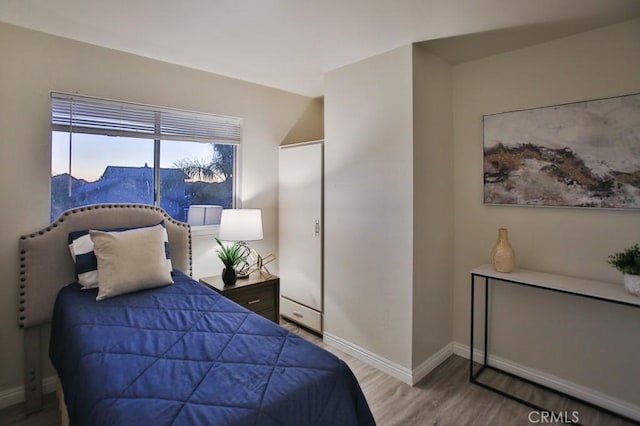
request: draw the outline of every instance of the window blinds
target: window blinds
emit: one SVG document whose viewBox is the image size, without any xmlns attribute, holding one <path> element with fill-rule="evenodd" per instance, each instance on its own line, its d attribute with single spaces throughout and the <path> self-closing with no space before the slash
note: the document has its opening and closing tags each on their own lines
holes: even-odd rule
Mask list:
<svg viewBox="0 0 640 426">
<path fill-rule="evenodd" d="M 158 107 L 57 93 L 53 92 L 51 96 L 51 126 L 53 131 L 97 134 L 115 136 L 169 140 L 239 144 L 241 140 L 241 119 L 237 118 Z"/>
</svg>

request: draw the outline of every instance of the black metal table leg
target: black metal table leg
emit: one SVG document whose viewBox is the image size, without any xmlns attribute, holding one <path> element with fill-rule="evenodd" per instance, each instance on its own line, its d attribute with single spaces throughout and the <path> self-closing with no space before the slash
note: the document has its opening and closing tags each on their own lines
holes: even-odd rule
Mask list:
<svg viewBox="0 0 640 426">
<path fill-rule="evenodd" d="M 490 279 L 495 279 L 509 283 L 559 292 L 572 294 L 593 299 L 608 300 L 603 298 L 555 289 L 546 288 L 522 282 L 507 279 L 491 277 L 486 275 L 471 272 L 471 276 L 470 339 L 469 369 L 470 373 L 469 381 L 473 383 L 490 390 L 510 399 L 523 404 L 535 410 L 543 411 L 547 411 L 545 408 L 519 397 L 480 381 L 479 378 L 484 371 L 488 369 L 514 378 L 554 393 L 560 395 L 565 396 L 575 401 L 598 409 L 619 418 L 632 422 L 636 424 L 640 424 L 635 420 L 623 415 L 579 398 L 549 387 L 507 371 L 500 368 L 488 365 L 488 348 L 489 318 L 488 314 L 489 310 L 489 295 Z M 474 360 L 475 326 L 475 284 L 478 277 L 484 278 L 485 287 L 484 296 L 484 338 L 483 359 L 482 364 L 479 369 L 475 373 L 473 364 Z M 628 303 L 623 301 L 607 300 L 616 303 L 629 305 L 637 307 L 637 305 Z M 577 424 L 581 424 L 576 421 L 570 421 L 567 423 Z"/>
<path fill-rule="evenodd" d="M 485 301 L 484 324 L 484 363 L 483 361 L 484 366 L 488 366 L 488 316 L 489 308 L 488 310 L 489 298 L 489 281 L 488 277 L 485 277 Z"/>
<path fill-rule="evenodd" d="M 471 317 L 470 322 L 470 354 L 469 358 L 470 368 L 469 380 L 473 383 L 473 363 L 474 341 L 474 316 L 475 294 L 475 275 L 471 273 L 471 304 L 470 313 Z"/>
</svg>

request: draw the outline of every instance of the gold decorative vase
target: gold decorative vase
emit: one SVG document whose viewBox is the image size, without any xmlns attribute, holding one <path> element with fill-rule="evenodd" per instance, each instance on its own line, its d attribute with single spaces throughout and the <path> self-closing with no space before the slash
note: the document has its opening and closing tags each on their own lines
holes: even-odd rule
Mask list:
<svg viewBox="0 0 640 426">
<path fill-rule="evenodd" d="M 498 239 L 491 253 L 491 262 L 494 268 L 497 272 L 506 273 L 512 272 L 515 266 L 515 255 L 513 249 L 510 244 L 508 238 L 508 233 L 506 228 L 500 228 L 498 234 Z"/>
</svg>

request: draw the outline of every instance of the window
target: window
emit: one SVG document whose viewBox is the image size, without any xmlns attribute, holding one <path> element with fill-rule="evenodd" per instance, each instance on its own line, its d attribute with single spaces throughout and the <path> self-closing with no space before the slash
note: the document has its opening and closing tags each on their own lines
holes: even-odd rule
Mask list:
<svg viewBox="0 0 640 426">
<path fill-rule="evenodd" d="M 241 119 L 113 101 L 52 93 L 51 100 L 51 221 L 55 220 L 61 213 L 70 208 L 97 203 L 141 203 L 159 205 L 175 219 L 186 222 L 190 205 L 218 205 L 228 208 L 234 207 L 236 180 L 237 147 L 240 142 Z"/>
</svg>

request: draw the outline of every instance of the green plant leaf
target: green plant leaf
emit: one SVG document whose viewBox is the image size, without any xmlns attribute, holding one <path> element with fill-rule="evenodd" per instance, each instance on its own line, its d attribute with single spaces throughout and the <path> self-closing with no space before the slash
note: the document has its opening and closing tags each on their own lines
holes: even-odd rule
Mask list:
<svg viewBox="0 0 640 426">
<path fill-rule="evenodd" d="M 243 253 L 242 248 L 238 243 L 234 243 L 230 245 L 225 245 L 216 237 L 216 241 L 219 247 L 217 253 L 218 256 L 225 266 L 234 268 L 236 266 L 242 261 L 243 257 Z"/>
<path fill-rule="evenodd" d="M 607 263 L 625 274 L 640 275 L 640 244 L 637 243 L 621 252 L 618 252 L 608 256 Z"/>
</svg>

